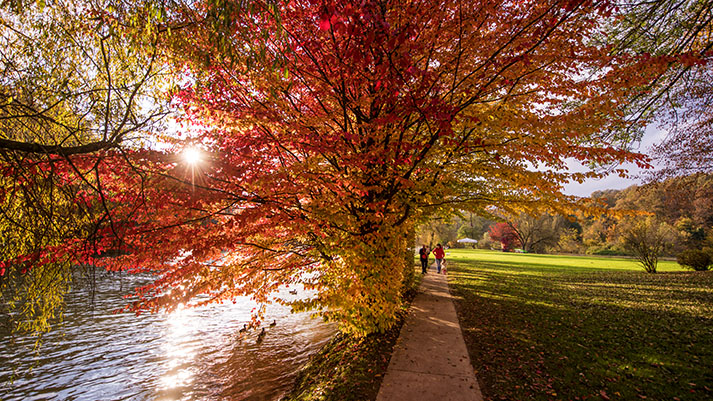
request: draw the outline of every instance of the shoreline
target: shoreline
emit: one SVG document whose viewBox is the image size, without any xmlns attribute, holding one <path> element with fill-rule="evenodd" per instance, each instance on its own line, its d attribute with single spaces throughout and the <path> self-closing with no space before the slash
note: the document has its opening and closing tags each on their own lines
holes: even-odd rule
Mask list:
<svg viewBox="0 0 713 401">
<path fill-rule="evenodd" d="M 403 295 L 404 305 L 396 323 L 388 330 L 382 333 L 373 333 L 361 339 L 338 332 L 332 339 L 315 354 L 310 357 L 308 362 L 300 369 L 292 389 L 281 397 L 280 401 L 348 400 L 359 401 L 375 401 L 379 391 L 408 310 L 416 295 L 422 277 L 417 273 L 411 287 Z"/>
</svg>

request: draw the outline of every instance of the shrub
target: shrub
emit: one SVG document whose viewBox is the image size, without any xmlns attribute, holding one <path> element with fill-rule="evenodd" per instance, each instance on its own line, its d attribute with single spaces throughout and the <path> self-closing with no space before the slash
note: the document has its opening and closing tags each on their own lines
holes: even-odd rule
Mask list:
<svg viewBox="0 0 713 401">
<path fill-rule="evenodd" d="M 634 256 L 648 273 L 656 273 L 657 265 L 659 257 L 665 250 L 668 244 L 672 242 L 675 235 L 675 230 L 668 224 L 653 217 L 647 217 L 649 218 L 626 221 L 621 223 L 621 233 L 620 242 L 626 250 Z"/>
<path fill-rule="evenodd" d="M 618 251 L 614 249 L 605 248 L 601 249 L 593 250 L 592 253 L 594 255 L 621 255 L 621 252 Z"/>
<path fill-rule="evenodd" d="M 681 266 L 698 271 L 703 271 L 708 270 L 712 263 L 713 265 L 713 260 L 710 253 L 701 250 L 695 249 L 689 249 L 680 253 L 677 257 L 677 261 Z"/>
<path fill-rule="evenodd" d="M 587 248 L 586 254 L 593 255 L 616 256 L 626 255 L 626 253 L 621 251 L 617 249 L 613 249 L 608 247 L 594 246 Z"/>
</svg>

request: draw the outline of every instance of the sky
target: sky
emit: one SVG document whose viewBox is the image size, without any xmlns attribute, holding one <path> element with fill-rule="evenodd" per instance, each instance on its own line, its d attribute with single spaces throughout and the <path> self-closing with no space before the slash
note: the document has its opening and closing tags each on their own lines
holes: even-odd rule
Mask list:
<svg viewBox="0 0 713 401">
<path fill-rule="evenodd" d="M 583 196 L 588 196 L 595 191 L 609 189 L 623 189 L 635 184 L 640 184 L 641 180 L 635 177 L 644 171 L 634 164 L 625 164 L 620 167 L 628 170 L 630 174 L 630 178 L 622 178 L 615 174 L 611 174 L 603 179 L 595 180 L 588 180 L 581 184 L 575 182 L 564 185 L 564 192 L 569 195 Z M 648 154 L 653 145 L 661 142 L 667 133 L 651 125 L 645 132 L 641 142 L 636 150 L 641 153 Z M 585 167 L 572 160 L 569 164 L 571 171 L 584 171 Z"/>
</svg>

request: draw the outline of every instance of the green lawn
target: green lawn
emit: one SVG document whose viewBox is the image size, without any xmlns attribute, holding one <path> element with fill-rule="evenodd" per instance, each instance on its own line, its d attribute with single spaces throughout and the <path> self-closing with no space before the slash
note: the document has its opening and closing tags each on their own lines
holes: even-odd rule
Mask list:
<svg viewBox="0 0 713 401">
<path fill-rule="evenodd" d="M 487 251 L 450 249 L 448 256 L 449 282 L 456 298 L 456 306 L 474 367 L 486 399 L 525 400 L 609 400 L 708 400 L 713 399 L 713 272 L 693 272 L 681 270 L 675 262 L 660 262 L 658 274 L 648 274 L 631 259 L 521 254 Z"/>
</svg>

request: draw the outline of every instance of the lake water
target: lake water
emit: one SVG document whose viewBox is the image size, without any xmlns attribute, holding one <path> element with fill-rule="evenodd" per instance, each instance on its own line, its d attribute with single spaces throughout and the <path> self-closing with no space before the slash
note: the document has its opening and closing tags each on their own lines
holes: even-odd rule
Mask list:
<svg viewBox="0 0 713 401">
<path fill-rule="evenodd" d="M 87 288 L 76 288 L 68 295 L 64 321 L 45 336 L 39 353 L 32 351 L 33 337 L 16 337 L 12 342 L 6 333 L 0 333 L 0 400 L 276 400 L 291 388 L 297 371 L 334 333 L 334 326 L 309 317 L 308 313 L 291 314 L 286 306 L 272 305 L 267 308 L 264 326 L 265 334 L 260 342 L 257 332 L 239 333 L 255 305 L 247 299 L 239 299 L 236 304 L 220 304 L 174 312 L 142 315 L 111 313 L 126 303 L 120 295 L 141 282 L 139 278 L 123 277 L 121 287 L 117 278 L 105 276 L 98 279 L 93 305 Z"/>
</svg>

